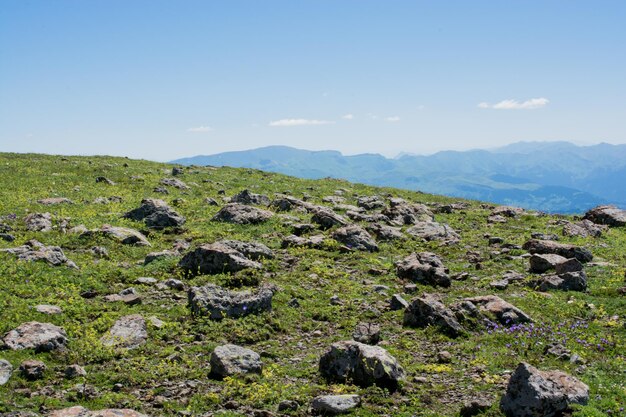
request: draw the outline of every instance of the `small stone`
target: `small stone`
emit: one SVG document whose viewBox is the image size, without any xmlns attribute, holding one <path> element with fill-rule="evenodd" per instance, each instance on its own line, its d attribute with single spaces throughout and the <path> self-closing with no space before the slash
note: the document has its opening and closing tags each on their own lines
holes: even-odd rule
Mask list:
<svg viewBox="0 0 626 417">
<path fill-rule="evenodd" d="M 43 304 L 45 305 L 39 305 L 35 306 L 36 311 L 40 312 L 41 313 L 52 315 L 60 314 L 63 312 L 61 308 L 57 306 L 51 305 L 47 305 Z"/>
<path fill-rule="evenodd" d="M 464 403 L 464 404 L 460 411 L 460 417 L 472 417 L 482 413 L 492 407 L 492 402 L 482 399 L 476 399 Z"/>
<path fill-rule="evenodd" d="M 440 363 L 448 363 L 452 362 L 452 356 L 450 352 L 446 351 L 439 351 L 437 354 L 437 361 Z"/>
<path fill-rule="evenodd" d="M 288 400 L 282 400 L 278 405 L 277 410 L 280 411 L 294 411 L 298 409 L 299 405 L 296 401 Z"/>
<path fill-rule="evenodd" d="M 399 294 L 395 294 L 391 296 L 390 305 L 390 309 L 393 311 L 406 309 L 409 305 L 409 303 Z"/>
<path fill-rule="evenodd" d="M 334 415 L 347 413 L 361 404 L 361 398 L 357 395 L 329 395 L 325 396 L 315 397 L 311 404 L 312 412 L 327 415 Z"/>
<path fill-rule="evenodd" d="M 36 360 L 26 360 L 20 364 L 19 370 L 24 377 L 29 380 L 36 380 L 42 378 L 47 368 L 43 362 Z"/>
<path fill-rule="evenodd" d="M 64 372 L 65 378 L 70 379 L 74 379 L 74 378 L 86 376 L 86 372 L 84 368 L 79 365 L 75 364 L 67 367 Z"/>
<path fill-rule="evenodd" d="M 211 355 L 210 361 L 212 374 L 218 377 L 224 377 L 237 374 L 252 373 L 260 374 L 262 370 L 262 365 L 260 357 L 257 353 L 249 349 L 239 346 L 231 344 L 220 346 L 215 348 Z"/>
<path fill-rule="evenodd" d="M 366 344 L 372 345 L 376 345 L 380 340 L 380 327 L 378 324 L 370 323 L 358 323 L 356 326 L 352 336 L 355 341 Z"/>
<path fill-rule="evenodd" d="M 153 285 L 157 283 L 159 281 L 155 278 L 151 277 L 139 277 L 133 282 L 136 284 L 149 285 Z"/>
<path fill-rule="evenodd" d="M 330 304 L 333 305 L 342 305 L 343 303 L 339 296 L 335 295 L 333 295 L 330 299 Z"/>
<path fill-rule="evenodd" d="M 6 384 L 10 378 L 12 374 L 13 368 L 11 364 L 11 363 L 4 359 L 0 359 L 0 386 Z"/>
<path fill-rule="evenodd" d="M 181 291 L 185 289 L 185 285 L 182 281 L 172 278 L 170 278 L 164 282 L 164 285 L 174 290 L 176 290 Z"/>
</svg>

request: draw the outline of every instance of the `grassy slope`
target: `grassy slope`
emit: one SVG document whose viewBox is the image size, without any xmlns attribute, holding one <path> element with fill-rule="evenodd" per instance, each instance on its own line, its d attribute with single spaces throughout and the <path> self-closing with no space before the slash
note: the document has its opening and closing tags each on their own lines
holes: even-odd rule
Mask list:
<svg viewBox="0 0 626 417">
<path fill-rule="evenodd" d="M 62 354 L 35 354 L 29 351 L 0 351 L 0 356 L 17 368 L 23 359 L 38 358 L 49 366 L 44 380 L 29 383 L 16 372 L 7 385 L 0 386 L 0 412 L 18 409 L 34 410 L 80 404 L 95 409 L 105 407 L 132 407 L 152 415 L 175 415 L 182 409 L 194 415 L 223 409 L 228 400 L 233 411 L 223 411 L 223 415 L 247 415 L 251 409 L 275 410 L 279 400 L 292 399 L 304 404 L 292 415 L 306 415 L 306 406 L 313 396 L 325 393 L 361 393 L 365 403 L 354 415 L 456 415 L 463 401 L 480 395 L 496 400 L 489 415 L 498 416 L 497 400 L 503 391 L 507 373 L 523 360 L 543 368 L 566 370 L 591 386 L 591 401 L 580 415 L 619 415 L 620 404 L 626 403 L 624 346 L 626 299 L 616 291 L 624 284 L 626 230 L 612 230 L 599 239 L 561 239 L 588 246 L 599 259 L 617 266 L 587 268 L 591 286 L 589 293 L 538 293 L 517 284 L 497 293 L 530 314 L 540 326 L 558 327 L 568 337 L 567 346 L 587 361 L 586 369 L 542 355 L 544 345 L 560 334 L 548 331 L 531 336 L 494 331 L 452 341 L 430 329 L 403 329 L 401 312 L 386 309 L 390 295 L 402 291 L 403 284 L 394 274 L 393 262 L 415 251 L 429 250 L 441 255 L 452 273 L 467 271 L 478 278 L 455 282 L 449 290 L 419 286 L 419 292 L 440 292 L 448 302 L 466 296 L 495 293 L 488 284 L 506 270 L 526 271 L 526 261 L 495 254 L 483 236 L 487 233 L 520 245 L 535 231 L 561 234 L 552 217 L 526 215 L 502 225 L 487 225 L 488 210 L 473 201 L 469 210 L 435 216 L 460 232 L 463 241 L 453 247 L 413 240 L 381 245 L 380 253 L 339 253 L 332 244 L 328 250 L 280 250 L 281 236 L 291 233 L 279 215 L 263 225 L 241 226 L 211 222 L 217 208 L 202 203 L 205 196 L 221 200 L 218 189 L 230 196 L 245 188 L 270 195 L 289 190 L 296 198 L 307 192 L 316 203 L 339 188 L 347 190 L 348 203 L 355 203 L 353 195 L 390 194 L 420 203 L 449 202 L 449 198 L 386 188 L 377 188 L 333 180 L 303 180 L 254 170 L 223 168 L 192 168 L 179 178 L 193 186 L 189 192 L 172 189 L 166 197 L 152 191 L 162 177 L 170 177 L 170 165 L 119 158 L 0 154 L 0 216 L 16 213 L 18 221 L 6 222 L 14 227 L 15 243 L 0 241 L 0 248 L 16 246 L 32 238 L 63 248 L 67 256 L 81 266 L 79 271 L 17 261 L 12 255 L 0 254 L 0 335 L 28 320 L 48 321 L 64 327 L 70 338 L 69 350 Z M 184 294 L 132 284 L 137 277 L 180 278 L 175 260 L 159 261 L 144 267 L 141 261 L 148 252 L 166 249 L 179 237 L 194 239 L 192 245 L 224 238 L 261 241 L 279 253 L 276 260 L 264 261 L 264 270 L 253 278 L 277 284 L 282 290 L 275 295 L 273 312 L 237 320 L 214 322 L 190 318 Z M 348 385 L 328 385 L 317 373 L 318 356 L 334 341 L 350 339 L 355 324 L 360 321 L 380 322 L 385 346 L 402 364 L 409 375 L 401 391 L 391 394 L 377 388 L 363 389 Z M 149 235 L 153 248 L 129 247 L 104 239 L 86 240 L 70 234 L 26 232 L 21 219 L 29 212 L 51 212 L 56 219 L 70 217 L 72 226 L 83 224 L 92 229 L 106 223 L 143 229 L 141 224 L 119 218 L 122 213 L 137 206 L 142 198 L 151 196 L 171 201 L 184 198 L 176 210 L 187 217 L 186 232 L 179 236 L 155 232 Z M 261 377 L 228 378 L 220 382 L 207 378 L 209 354 L 216 345 L 227 342 L 245 345 L 262 354 L 265 370 Z M 164 328 L 149 327 L 149 343 L 137 349 L 123 352 L 103 348 L 98 341 L 118 317 L 133 313 L 156 316 L 167 324 Z M 132 286 L 145 296 L 142 305 L 130 306 L 80 298 L 81 291 L 94 288 L 104 295 Z M 238 277 L 219 275 L 185 279 L 190 285 L 212 282 L 235 286 Z M 65 381 L 62 370 L 73 362 L 85 366 L 88 375 L 84 380 Z M 55 196 L 68 197 L 77 204 L 43 207 L 35 200 Z M 92 254 L 80 250 L 96 245 L 107 246 L 111 259 L 96 260 Z M 31 308 L 38 304 L 55 304 L 65 313 L 48 317 Z M 80 381 L 96 387 L 96 396 L 82 399 L 74 386 Z M 90 203 L 98 196 L 121 196 L 124 202 L 102 205 Z M 482 269 L 476 271 L 466 258 L 469 250 L 481 253 Z M 436 351 L 447 349 L 454 357 L 452 364 L 437 364 Z M 116 185 L 95 184 L 96 175 L 109 177 Z M 345 304 L 331 307 L 328 299 L 337 293 Z M 391 287 L 386 295 L 372 290 L 375 283 Z M 300 301 L 300 309 L 287 306 L 292 297 Z M 584 320 L 588 328 L 571 328 L 577 320 Z M 290 212 L 306 223 L 310 215 Z M 371 268 L 385 270 L 381 276 L 369 274 Z M 597 349 L 602 337 L 610 342 Z M 124 387 L 114 393 L 117 382 Z"/>
</svg>

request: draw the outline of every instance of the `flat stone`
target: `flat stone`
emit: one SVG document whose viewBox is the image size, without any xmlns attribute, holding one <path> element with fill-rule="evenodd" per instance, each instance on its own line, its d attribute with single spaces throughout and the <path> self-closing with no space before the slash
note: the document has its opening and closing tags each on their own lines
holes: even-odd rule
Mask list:
<svg viewBox="0 0 626 417">
<path fill-rule="evenodd" d="M 41 313 L 52 315 L 61 314 L 63 311 L 60 307 L 52 305 L 48 305 L 42 304 L 44 305 L 39 305 L 35 306 L 36 311 L 40 312 Z"/>
<path fill-rule="evenodd" d="M 106 335 L 101 338 L 102 343 L 106 346 L 130 349 L 138 347 L 146 342 L 148 336 L 146 323 L 143 317 L 137 313 L 136 314 L 124 316 L 117 320 L 113 326 Z"/>
<path fill-rule="evenodd" d="M 11 363 L 4 359 L 0 359 L 0 386 L 6 384 L 9 380 L 12 374 L 13 368 L 11 364 Z"/>
<path fill-rule="evenodd" d="M 212 284 L 209 284 L 203 287 L 190 287 L 188 294 L 189 306 L 193 314 L 202 316 L 206 315 L 215 320 L 220 320 L 226 317 L 237 318 L 252 314 L 258 314 L 266 311 L 270 311 L 272 307 L 272 299 L 275 291 L 275 287 L 269 286 L 262 286 L 256 291 L 230 291 Z"/>
<path fill-rule="evenodd" d="M 14 350 L 33 349 L 37 352 L 47 352 L 55 350 L 64 350 L 68 342 L 67 335 L 64 329 L 55 325 L 48 323 L 33 322 L 25 322 L 15 329 L 8 332 L 3 338 L 4 344 L 10 349 Z"/>
<path fill-rule="evenodd" d="M 328 395 L 315 397 L 310 405 L 313 412 L 325 415 L 335 415 L 347 413 L 360 405 L 361 399 L 359 395 L 343 394 L 345 395 Z"/>
<path fill-rule="evenodd" d="M 238 374 L 253 373 L 261 374 L 262 370 L 262 362 L 259 354 L 249 349 L 239 346 L 231 344 L 227 344 L 215 348 L 211 355 L 210 361 L 212 374 L 219 377 L 224 377 Z"/>
</svg>

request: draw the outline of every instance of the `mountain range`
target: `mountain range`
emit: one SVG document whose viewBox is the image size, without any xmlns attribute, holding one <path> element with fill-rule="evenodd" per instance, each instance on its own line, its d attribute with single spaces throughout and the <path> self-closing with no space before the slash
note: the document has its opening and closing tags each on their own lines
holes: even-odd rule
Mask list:
<svg viewBox="0 0 626 417">
<path fill-rule="evenodd" d="M 244 167 L 313 179 L 328 177 L 339 178 L 372 185 L 387 186 L 510 205 L 553 213 L 580 213 L 599 204 L 614 204 L 622 207 L 626 206 L 626 145 L 599 144 L 590 146 L 578 146 L 568 142 L 520 142 L 490 150 L 444 151 L 429 155 L 402 154 L 395 158 L 387 158 L 379 154 L 344 155 L 337 151 L 308 151 L 285 146 L 270 146 L 256 149 L 182 158 L 171 162 L 183 165 L 202 165 Z"/>
</svg>

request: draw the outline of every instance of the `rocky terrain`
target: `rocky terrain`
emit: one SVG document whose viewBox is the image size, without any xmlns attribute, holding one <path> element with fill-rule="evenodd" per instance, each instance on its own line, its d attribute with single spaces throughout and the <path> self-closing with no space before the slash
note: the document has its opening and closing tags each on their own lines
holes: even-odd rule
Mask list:
<svg viewBox="0 0 626 417">
<path fill-rule="evenodd" d="M 626 275 L 626 212 L 612 207 L 598 207 L 580 219 L 388 188 L 371 187 L 337 180 L 305 180 L 248 169 L 179 166 L 119 158 L 0 154 L 0 416 L 22 417 L 33 416 L 299 416 L 344 414 L 360 416 L 623 416 L 626 399 Z"/>
</svg>

